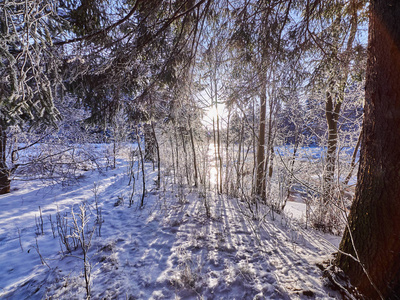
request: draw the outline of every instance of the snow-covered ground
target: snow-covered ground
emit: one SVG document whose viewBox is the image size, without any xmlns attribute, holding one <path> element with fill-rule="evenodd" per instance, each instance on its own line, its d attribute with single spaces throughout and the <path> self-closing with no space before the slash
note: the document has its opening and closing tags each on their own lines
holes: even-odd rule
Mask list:
<svg viewBox="0 0 400 300">
<path fill-rule="evenodd" d="M 340 298 L 339 294 L 327 288 L 321 272 L 316 264 L 328 259 L 335 250 L 340 238 L 324 235 L 311 229 L 305 229 L 301 221 L 305 213 L 305 204 L 300 202 L 288 202 L 284 216 L 275 215 L 274 221 L 269 214 L 263 221 L 254 221 L 246 212 L 244 202 L 211 192 L 200 197 L 196 190 L 172 185 L 166 178 L 159 191 L 154 188 L 155 171 L 147 164 L 147 195 L 144 201 L 144 207 L 140 209 L 141 187 L 137 179 L 133 205 L 129 207 L 129 200 L 132 190 L 127 173 L 129 163 L 126 159 L 119 158 L 116 169 L 86 171 L 76 184 L 68 186 L 31 181 L 13 182 L 12 193 L 0 196 L 0 299 L 84 299 L 86 295 L 84 275 L 83 252 L 79 247 L 70 253 L 66 252 L 56 228 L 53 235 L 51 223 L 56 224 L 56 213 L 72 227 L 71 211 L 78 213 L 80 204 L 86 203 L 89 220 L 85 235 L 89 237 L 96 219 L 95 193 L 102 213 L 101 237 L 96 227 L 89 253 L 89 260 L 91 267 L 91 299 L 333 299 Z M 211 217 L 207 218 L 204 204 L 205 198 L 211 207 Z M 42 235 L 39 207 L 42 213 L 43 231 Z M 38 252 L 43 258 L 43 265 Z"/>
</svg>

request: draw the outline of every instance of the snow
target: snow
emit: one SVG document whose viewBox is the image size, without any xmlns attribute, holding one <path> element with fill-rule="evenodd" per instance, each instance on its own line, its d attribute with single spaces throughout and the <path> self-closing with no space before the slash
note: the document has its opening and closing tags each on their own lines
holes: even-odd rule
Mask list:
<svg viewBox="0 0 400 300">
<path fill-rule="evenodd" d="M 330 258 L 338 245 L 339 237 L 325 235 L 304 227 L 305 204 L 299 201 L 286 203 L 285 214 L 272 216 L 265 207 L 265 218 L 256 221 L 247 214 L 245 204 L 237 199 L 209 191 L 205 197 L 200 196 L 193 187 L 173 186 L 167 177 L 158 191 L 152 184 L 157 174 L 150 164 L 146 165 L 147 191 L 144 208 L 140 208 L 141 180 L 137 180 L 133 205 L 129 207 L 129 198 L 132 191 L 127 173 L 129 163 L 127 158 L 122 157 L 117 160 L 117 169 L 104 169 L 86 171 L 77 183 L 68 186 L 35 180 L 13 182 L 13 193 L 0 196 L 0 298 L 5 299 L 84 299 L 86 294 L 83 270 L 82 249 L 78 248 L 69 254 L 63 249 L 57 232 L 54 239 L 49 216 L 55 222 L 57 213 L 71 217 L 71 210 L 77 213 L 81 204 L 86 203 L 90 219 L 88 235 L 96 220 L 95 195 L 93 187 L 98 186 L 97 197 L 104 222 L 101 228 L 101 236 L 94 234 L 89 252 L 89 260 L 91 264 L 91 299 L 335 299 L 341 296 L 326 286 L 320 270 L 316 264 Z M 36 226 L 40 219 L 39 206 L 42 211 L 44 234 Z M 211 206 L 211 217 L 207 218 L 204 204 L 205 199 Z M 42 264 L 38 251 L 49 266 Z"/>
</svg>

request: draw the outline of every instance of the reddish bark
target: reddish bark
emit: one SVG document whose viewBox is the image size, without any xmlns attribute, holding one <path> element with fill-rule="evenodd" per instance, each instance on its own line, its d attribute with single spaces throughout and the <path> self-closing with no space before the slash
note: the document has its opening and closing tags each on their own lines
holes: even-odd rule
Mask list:
<svg viewBox="0 0 400 300">
<path fill-rule="evenodd" d="M 340 246 L 340 250 L 350 254 L 359 259 L 361 264 L 348 256 L 339 252 L 336 261 L 337 265 L 342 268 L 349 277 L 352 283 L 368 298 L 375 299 L 379 297 L 386 299 L 399 299 L 400 291 L 400 21 L 400 0 L 376 0 L 371 2 L 368 49 L 365 113 L 362 137 L 360 162 L 355 200 L 352 206 L 349 218 L 349 226 L 345 233 Z"/>
</svg>

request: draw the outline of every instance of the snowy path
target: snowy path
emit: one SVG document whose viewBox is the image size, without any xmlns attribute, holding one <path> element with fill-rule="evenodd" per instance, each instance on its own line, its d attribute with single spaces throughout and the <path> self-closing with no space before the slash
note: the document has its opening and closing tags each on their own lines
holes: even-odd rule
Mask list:
<svg viewBox="0 0 400 300">
<path fill-rule="evenodd" d="M 63 299 L 84 299 L 85 293 L 81 260 L 71 256 L 61 258 L 58 238 L 53 238 L 48 220 L 48 214 L 55 214 L 57 210 L 68 211 L 72 205 L 78 205 L 82 200 L 93 203 L 93 182 L 99 182 L 99 197 L 105 221 L 102 228 L 102 237 L 95 237 L 90 252 L 92 267 L 92 299 L 327 299 L 340 297 L 324 286 L 321 272 L 316 265 L 336 250 L 317 233 L 303 229 L 292 220 L 280 217 L 273 221 L 268 216 L 263 223 L 255 221 L 243 214 L 243 203 L 229 197 L 208 193 L 207 199 L 211 205 L 211 218 L 206 217 L 203 198 L 186 190 L 184 202 L 178 196 L 178 192 L 159 191 L 149 193 L 145 200 L 145 209 L 137 208 L 139 193 L 132 207 L 128 207 L 127 198 L 130 192 L 126 175 L 126 166 L 121 165 L 119 169 L 100 174 L 89 172 L 78 186 L 64 188 L 57 186 L 51 189 L 38 186 L 30 186 L 0 198 L 1 209 L 0 216 L 0 299 L 40 299 L 44 298 Z M 39 204 L 45 218 L 45 235 L 38 237 L 38 244 L 51 269 L 40 264 L 40 259 L 32 246 L 35 242 L 35 217 L 38 213 Z M 24 251 L 20 248 L 16 227 L 22 230 L 22 244 Z M 114 206 L 119 196 L 125 198 L 124 205 Z M 76 250 L 73 256 L 80 256 L 82 251 Z M 169 185 L 166 190 L 173 189 Z"/>
</svg>

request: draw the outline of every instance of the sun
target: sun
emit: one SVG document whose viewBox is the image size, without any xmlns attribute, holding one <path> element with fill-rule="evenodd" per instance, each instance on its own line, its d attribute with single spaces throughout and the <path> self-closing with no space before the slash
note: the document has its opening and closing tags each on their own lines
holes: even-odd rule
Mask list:
<svg viewBox="0 0 400 300">
<path fill-rule="evenodd" d="M 221 119 L 222 117 L 223 119 L 226 114 L 225 108 L 225 104 L 223 103 L 219 103 L 217 107 L 214 105 L 213 105 L 206 110 L 205 113 L 205 118 L 212 122 L 213 119 L 216 120 L 217 116 Z"/>
<path fill-rule="evenodd" d="M 218 109 L 214 106 L 213 106 L 207 110 L 206 113 L 206 118 L 210 119 L 212 122 L 213 118 L 215 121 L 218 115 Z"/>
<path fill-rule="evenodd" d="M 216 122 L 218 116 L 220 127 L 220 129 L 224 127 L 226 122 L 225 118 L 227 117 L 227 113 L 225 108 L 225 104 L 221 103 L 216 107 L 213 105 L 204 110 L 203 120 L 203 124 L 209 129 L 212 129 L 213 123 L 213 121 Z"/>
</svg>

